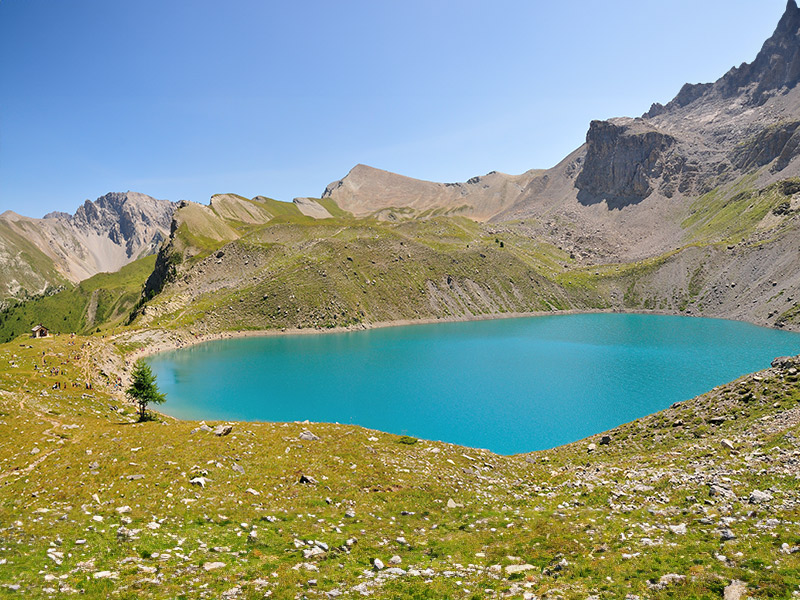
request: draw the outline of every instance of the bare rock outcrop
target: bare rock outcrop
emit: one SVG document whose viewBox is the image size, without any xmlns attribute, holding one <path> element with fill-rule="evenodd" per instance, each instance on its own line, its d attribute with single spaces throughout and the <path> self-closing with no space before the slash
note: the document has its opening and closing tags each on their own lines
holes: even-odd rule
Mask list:
<svg viewBox="0 0 800 600">
<path fill-rule="evenodd" d="M 640 119 L 617 119 L 609 121 L 593 121 L 587 134 L 586 155 L 582 170 L 574 183 L 579 190 L 578 199 L 582 204 L 592 204 L 603 201 L 608 203 L 609 208 L 619 208 L 640 202 L 651 194 L 658 179 L 663 178 L 667 184 L 676 176 L 685 162 L 675 151 L 676 142 L 675 138 L 656 129 Z M 665 195 L 671 195 L 671 187 Z"/>
<path fill-rule="evenodd" d="M 101 272 L 113 272 L 139 258 L 155 253 L 168 235 L 174 207 L 172 202 L 133 192 L 107 194 L 92 202 L 88 200 L 72 215 L 62 212 L 53 212 L 40 219 L 26 217 L 10 212 L 0 214 L 0 247 L 11 263 L 16 262 L 15 273 L 24 274 L 26 261 L 31 263 L 30 272 L 38 277 L 24 278 L 18 274 L 14 289 L 7 285 L 0 292 L 17 297 L 44 291 L 48 286 L 66 281 L 77 282 Z M 0 264 L 0 276 L 4 272 Z"/>
</svg>

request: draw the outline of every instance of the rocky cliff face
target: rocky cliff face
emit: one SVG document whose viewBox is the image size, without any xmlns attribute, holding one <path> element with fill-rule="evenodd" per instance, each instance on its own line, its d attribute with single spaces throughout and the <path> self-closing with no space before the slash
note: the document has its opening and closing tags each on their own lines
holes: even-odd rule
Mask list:
<svg viewBox="0 0 800 600">
<path fill-rule="evenodd" d="M 619 208 L 642 201 L 653 192 L 653 182 L 662 177 L 666 185 L 666 195 L 672 195 L 674 186 L 669 186 L 675 176 L 680 175 L 680 168 L 685 161 L 675 150 L 676 139 L 648 125 L 641 120 L 619 119 L 611 121 L 593 121 L 587 134 L 586 153 L 582 170 L 574 182 L 579 192 L 578 198 L 584 205 L 605 201 L 610 208 Z"/>
<path fill-rule="evenodd" d="M 692 211 L 692 203 L 710 191 L 735 184 L 747 175 L 749 186 L 760 190 L 780 180 L 800 175 L 800 13 L 795 0 L 790 0 L 774 34 L 766 41 L 755 60 L 733 68 L 714 83 L 686 84 L 667 105 L 656 104 L 639 119 L 623 118 L 591 122 L 584 145 L 554 168 L 512 176 L 495 173 L 458 184 L 423 182 L 360 165 L 325 190 L 325 195 L 356 216 L 372 215 L 393 218 L 431 214 L 458 214 L 492 222 L 532 219 L 540 223 L 539 235 L 571 246 L 577 238 L 594 240 L 584 254 L 620 261 L 655 255 L 692 241 L 682 224 Z M 563 240 L 565 226 L 571 229 L 571 239 Z M 561 231 L 554 239 L 553 230 Z"/>
<path fill-rule="evenodd" d="M 172 202 L 133 192 L 107 194 L 93 202 L 87 200 L 73 215 L 61 212 L 50 213 L 41 219 L 28 218 L 9 212 L 0 216 L 0 291 L 6 297 L 20 297 L 45 291 L 49 286 L 80 281 L 100 272 L 112 272 L 140 257 L 155 253 L 163 240 L 168 236 L 174 207 Z M 2 269 L 4 263 L 8 268 Z"/>
<path fill-rule="evenodd" d="M 674 99 L 666 105 L 655 104 L 640 119 L 614 120 L 592 124 L 587 137 L 585 162 L 575 182 L 582 203 L 606 200 L 610 209 L 638 203 L 656 191 L 667 198 L 680 194 L 691 198 L 752 171 L 766 167 L 764 183 L 771 183 L 768 176 L 786 170 L 797 156 L 800 136 L 797 132 L 800 114 L 799 94 L 796 87 L 800 79 L 800 12 L 794 0 L 790 0 L 774 34 L 764 45 L 754 61 L 734 68 L 714 83 L 685 85 Z M 794 176 L 800 172 L 799 165 L 781 175 Z"/>
</svg>

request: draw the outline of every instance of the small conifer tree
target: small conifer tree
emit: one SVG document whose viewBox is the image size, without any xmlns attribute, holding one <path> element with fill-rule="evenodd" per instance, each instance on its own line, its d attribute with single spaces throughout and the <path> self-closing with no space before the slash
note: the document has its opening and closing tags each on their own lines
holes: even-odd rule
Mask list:
<svg viewBox="0 0 800 600">
<path fill-rule="evenodd" d="M 125 393 L 137 403 L 139 412 L 139 422 L 147 420 L 147 415 L 146 411 L 147 407 L 150 403 L 160 404 L 166 401 L 166 394 L 159 392 L 156 382 L 156 378 L 147 364 L 139 359 L 135 364 L 133 369 L 131 385 L 127 389 Z"/>
</svg>

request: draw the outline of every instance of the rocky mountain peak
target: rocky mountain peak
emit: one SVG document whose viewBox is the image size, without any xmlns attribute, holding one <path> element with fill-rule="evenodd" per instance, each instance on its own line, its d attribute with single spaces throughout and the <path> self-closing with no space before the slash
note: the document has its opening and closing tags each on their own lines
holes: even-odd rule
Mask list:
<svg viewBox="0 0 800 600">
<path fill-rule="evenodd" d="M 773 35 L 766 41 L 754 62 L 749 65 L 744 64 L 732 78 L 740 88 L 755 82 L 756 88 L 753 99 L 762 103 L 767 92 L 785 87 L 792 88 L 800 81 L 800 10 L 794 0 L 789 0 L 785 11 Z"/>
<path fill-rule="evenodd" d="M 38 263 L 51 261 L 52 269 L 47 277 L 38 276 L 32 266 L 23 264 L 15 271 L 14 279 L 27 282 L 12 290 L 0 279 L 0 293 L 13 296 L 21 290 L 32 293 L 41 293 L 48 285 L 62 281 L 56 274 L 75 283 L 99 272 L 112 272 L 138 258 L 155 252 L 168 234 L 175 206 L 172 202 L 129 191 L 109 193 L 94 201 L 86 200 L 72 215 L 59 211 L 50 213 L 40 220 L 6 212 L 0 218 L 7 231 L 0 238 L 0 263 L 4 255 L 12 257 L 19 256 L 18 239 L 22 238 L 42 252 Z"/>
<path fill-rule="evenodd" d="M 752 63 L 743 63 L 738 67 L 734 67 L 715 83 L 685 84 L 674 99 L 664 106 L 656 102 L 643 117 L 653 118 L 666 113 L 671 113 L 697 102 L 738 98 L 744 99 L 744 105 L 760 106 L 777 93 L 794 88 L 800 81 L 800 10 L 795 0 L 788 0 L 786 9 L 773 34 L 763 45 L 758 55 Z"/>
</svg>

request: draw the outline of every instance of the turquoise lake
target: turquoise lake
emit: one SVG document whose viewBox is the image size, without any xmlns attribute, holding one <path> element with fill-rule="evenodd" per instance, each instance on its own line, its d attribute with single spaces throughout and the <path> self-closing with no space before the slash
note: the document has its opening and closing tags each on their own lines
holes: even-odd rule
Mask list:
<svg viewBox="0 0 800 600">
<path fill-rule="evenodd" d="M 346 333 L 243 338 L 209 342 L 185 349 L 158 354 L 147 359 L 169 399 L 158 410 L 185 419 L 338 422 L 512 454 L 548 448 L 587 437 L 693 397 L 747 373 L 768 367 L 775 356 L 800 354 L 800 334 L 762 328 L 740 322 L 696 318 L 630 314 L 583 314 L 407 326 Z"/>
</svg>

